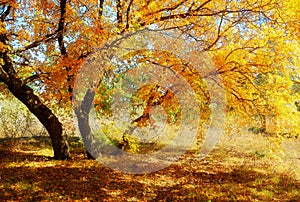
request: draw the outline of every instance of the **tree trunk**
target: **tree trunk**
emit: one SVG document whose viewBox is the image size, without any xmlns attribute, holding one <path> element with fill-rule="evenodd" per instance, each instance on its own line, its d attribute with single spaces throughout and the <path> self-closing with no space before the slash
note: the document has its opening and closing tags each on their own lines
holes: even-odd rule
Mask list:
<svg viewBox="0 0 300 202">
<path fill-rule="evenodd" d="M 89 115 L 85 113 L 81 110 L 79 109 L 77 109 L 75 110 L 78 121 L 78 125 L 83 142 L 86 149 L 86 151 L 88 159 L 95 159 L 91 153 L 90 152 L 92 148 L 92 137 L 91 130 L 89 124 Z"/>
<path fill-rule="evenodd" d="M 86 93 L 82 102 L 79 104 L 77 108 L 75 106 L 74 110 L 78 120 L 78 127 L 83 140 L 84 146 L 85 146 L 88 159 L 95 159 L 95 157 L 91 154 L 91 151 L 96 150 L 92 153 L 97 154 L 96 148 L 97 150 L 97 146 L 94 145 L 96 144 L 93 140 L 91 132 L 91 129 L 89 125 L 89 114 L 91 107 L 95 94 L 90 88 Z"/>
<path fill-rule="evenodd" d="M 54 158 L 63 160 L 64 159 L 69 159 L 70 157 L 69 150 L 69 146 L 67 140 L 65 136 L 63 136 L 63 132 L 62 125 L 58 119 L 49 108 L 42 103 L 38 97 L 34 94 L 32 89 L 25 84 L 22 85 L 22 81 L 20 79 L 13 77 L 12 79 L 10 76 L 9 80 L 4 81 L 8 87 L 11 93 L 24 104 L 25 104 L 30 111 L 34 114 L 47 130 L 50 136 L 52 142 L 52 146 L 54 151 Z"/>
<path fill-rule="evenodd" d="M 42 103 L 38 96 L 34 94 L 33 90 L 24 82 L 20 79 L 14 69 L 13 64 L 8 55 L 7 52 L 0 53 L 0 57 L 3 61 L 5 65 L 0 65 L 0 81 L 4 82 L 7 86 L 11 93 L 24 104 L 25 104 L 30 111 L 34 114 L 47 130 L 50 136 L 52 142 L 52 146 L 54 151 L 54 158 L 63 160 L 64 159 L 69 159 L 70 157 L 69 150 L 69 146 L 65 136 L 63 136 L 63 132 L 62 125 L 58 119 L 49 108 Z M 2 37 L 0 35 L 0 41 L 4 41 Z"/>
</svg>

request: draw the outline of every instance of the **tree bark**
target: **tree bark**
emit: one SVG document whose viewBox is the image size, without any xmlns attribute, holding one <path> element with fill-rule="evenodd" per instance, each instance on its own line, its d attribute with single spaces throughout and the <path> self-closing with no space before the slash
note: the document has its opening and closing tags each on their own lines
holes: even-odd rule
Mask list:
<svg viewBox="0 0 300 202">
<path fill-rule="evenodd" d="M 1 80 L 5 83 L 12 94 L 24 104 L 26 105 L 29 111 L 33 113 L 47 130 L 50 136 L 52 142 L 52 146 L 54 151 L 54 158 L 59 160 L 68 159 L 70 158 L 69 147 L 67 140 L 65 136 L 63 136 L 63 132 L 62 125 L 58 119 L 49 108 L 42 103 L 38 97 L 34 94 L 32 89 L 25 84 L 22 84 L 21 80 L 14 76 L 7 76 L 9 75 L 4 76 L 4 71 L 1 71 L 1 77 L 0 75 Z"/>
<path fill-rule="evenodd" d="M 94 144 L 95 144 L 92 137 L 91 130 L 89 123 L 89 114 L 93 101 L 95 94 L 91 89 L 88 89 L 84 97 L 83 101 L 79 104 L 77 108 L 75 106 L 74 110 L 78 120 L 78 127 L 80 131 L 84 145 L 85 146 L 88 159 L 95 159 L 95 158 L 91 153 L 92 149 L 97 149 Z M 95 154 L 98 152 L 94 152 Z"/>
<path fill-rule="evenodd" d="M 13 63 L 10 58 L 7 51 L 2 51 L 0 54 L 0 58 L 2 59 L 3 65 L 0 65 L 0 81 L 4 82 L 7 86 L 11 93 L 24 104 L 25 104 L 30 111 L 34 114 L 46 129 L 50 136 L 52 142 L 52 146 L 54 151 L 54 158 L 62 160 L 70 158 L 69 147 L 67 140 L 63 133 L 62 125 L 58 119 L 48 107 L 42 103 L 38 96 L 34 94 L 33 90 L 26 84 L 26 79 L 24 83 L 19 77 L 16 72 L 14 68 Z M 5 35 L 0 35 L 0 41 L 5 44 L 6 42 Z"/>
</svg>

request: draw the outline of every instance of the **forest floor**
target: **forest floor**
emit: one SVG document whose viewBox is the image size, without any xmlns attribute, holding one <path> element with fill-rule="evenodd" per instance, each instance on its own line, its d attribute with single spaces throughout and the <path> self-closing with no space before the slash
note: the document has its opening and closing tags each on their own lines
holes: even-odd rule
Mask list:
<svg viewBox="0 0 300 202">
<path fill-rule="evenodd" d="M 60 161 L 51 159 L 53 152 L 47 138 L 34 138 L 4 141 L 0 145 L 0 201 L 300 201 L 300 140 L 286 140 L 283 145 L 284 151 L 272 151 L 272 144 L 266 138 L 259 135 L 248 134 L 243 136 L 229 137 L 222 137 L 216 148 L 204 159 L 198 160 L 193 152 L 188 152 L 177 161 L 170 166 L 154 173 L 136 175 L 119 172 L 105 166 L 96 161 L 86 159 L 84 150 L 77 141 L 71 143 L 72 160 Z"/>
</svg>

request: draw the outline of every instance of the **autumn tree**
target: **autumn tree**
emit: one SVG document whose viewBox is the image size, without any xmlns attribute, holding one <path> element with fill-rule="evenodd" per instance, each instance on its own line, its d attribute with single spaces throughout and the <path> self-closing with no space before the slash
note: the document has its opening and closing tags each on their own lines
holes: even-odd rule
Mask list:
<svg viewBox="0 0 300 202">
<path fill-rule="evenodd" d="M 20 10 L 16 1 L 8 1 L 5 3 L 1 4 L 0 44 L 1 48 L 0 59 L 1 63 L 0 76 L 0 80 L 5 83 L 10 92 L 24 104 L 39 120 L 47 130 L 51 138 L 54 151 L 54 159 L 66 159 L 70 157 L 68 149 L 68 144 L 66 138 L 63 134 L 62 124 L 60 122 L 53 112 L 48 108 L 30 86 L 29 84 L 34 82 L 34 79 L 38 78 L 42 79 L 41 76 L 44 73 L 39 71 L 37 64 L 43 65 L 40 61 L 34 61 L 37 60 L 34 49 L 41 45 L 46 41 L 54 40 L 54 36 L 60 32 L 59 27 L 55 32 L 50 34 L 34 33 L 35 29 L 29 32 L 30 28 L 26 22 L 31 19 L 25 19 L 25 22 L 19 22 L 17 20 L 22 17 L 31 16 L 28 9 Z M 36 36 L 31 36 L 32 33 Z M 37 28 L 38 31 L 41 28 Z"/>
<path fill-rule="evenodd" d="M 190 40 L 196 41 L 203 51 L 208 52 L 217 67 L 217 74 L 221 75 L 226 90 L 229 116 L 234 117 L 241 117 L 245 124 L 255 116 L 266 117 L 280 114 L 283 103 L 276 102 L 277 97 L 285 97 L 290 100 L 294 99 L 289 95 L 291 66 L 297 71 L 296 65 L 300 64 L 295 56 L 300 49 L 293 42 L 292 29 L 287 29 L 287 25 L 294 27 L 297 18 L 290 18 L 289 12 L 294 1 L 280 2 L 273 0 L 265 0 L 257 1 L 253 0 L 235 1 L 212 0 L 198 1 L 174 1 L 170 0 L 160 1 L 131 0 L 125 1 L 93 0 L 76 1 L 66 0 L 41 2 L 29 0 L 27 1 L 6 1 L 0 4 L 1 10 L 1 81 L 5 83 L 10 91 L 28 107 L 39 119 L 47 129 L 52 140 L 56 158 L 63 159 L 68 157 L 67 144 L 62 134 L 62 127 L 57 118 L 45 103 L 50 103 L 64 107 L 70 107 L 74 83 L 78 71 L 87 58 L 95 52 L 99 46 L 115 36 L 149 27 L 159 30 L 173 30 Z M 88 137 L 92 134 L 89 125 L 89 113 L 94 104 L 99 105 L 94 99 L 98 91 L 94 89 L 87 89 L 81 103 L 75 103 L 73 108 L 78 118 L 78 125 L 83 137 Z M 157 65 L 168 66 L 165 62 L 168 56 L 160 53 L 161 60 L 155 61 L 151 58 L 145 57 L 143 62 L 152 62 Z M 200 86 L 192 88 L 202 95 L 199 99 L 204 99 L 206 93 Z M 190 75 L 188 80 L 194 80 L 201 77 Z M 107 75 L 113 72 L 107 69 L 103 72 Z M 277 88 L 276 96 L 272 93 Z M 32 86 L 37 89 L 34 94 Z M 88 144 L 89 138 L 83 141 Z M 111 70 L 115 68 L 112 64 Z"/>
</svg>

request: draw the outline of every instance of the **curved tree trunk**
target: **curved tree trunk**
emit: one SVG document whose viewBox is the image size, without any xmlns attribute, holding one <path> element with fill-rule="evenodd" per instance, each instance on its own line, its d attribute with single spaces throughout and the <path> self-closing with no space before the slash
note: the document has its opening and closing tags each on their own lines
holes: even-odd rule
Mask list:
<svg viewBox="0 0 300 202">
<path fill-rule="evenodd" d="M 96 144 L 93 140 L 89 123 L 89 114 L 93 101 L 95 94 L 90 88 L 86 93 L 82 102 L 82 103 L 79 104 L 77 108 L 75 106 L 74 110 L 78 120 L 78 126 L 84 145 L 85 146 L 88 159 L 95 159 L 95 158 L 90 152 L 93 150 L 97 149 L 97 146 L 94 145 Z M 96 154 L 98 152 L 92 152 Z"/>
<path fill-rule="evenodd" d="M 19 78 L 13 66 L 13 64 L 9 57 L 7 52 L 3 51 L 5 52 L 0 52 L 0 57 L 4 64 L 0 66 L 0 81 L 4 82 L 7 86 L 11 93 L 24 104 L 25 104 L 30 111 L 34 114 L 46 129 L 49 134 L 51 139 L 54 152 L 54 159 L 66 159 L 70 158 L 69 150 L 69 146 L 65 136 L 63 136 L 63 132 L 62 125 L 58 119 L 48 107 L 42 103 L 38 96 L 34 94 L 33 90 L 24 82 Z M 5 36 L 0 34 L 0 41 L 5 43 Z"/>
<path fill-rule="evenodd" d="M 38 97 L 34 94 L 32 89 L 25 84 L 22 84 L 22 81 L 15 76 L 3 76 L 3 71 L 1 71 L 0 79 L 7 85 L 11 93 L 24 104 L 25 104 L 30 111 L 34 114 L 46 129 L 49 134 L 51 139 L 54 152 L 54 159 L 66 159 L 70 158 L 69 149 L 68 143 L 65 136 L 63 136 L 63 132 L 62 125 L 58 119 L 49 108 L 42 103 Z M 4 77 L 7 79 L 2 78 Z"/>
</svg>

